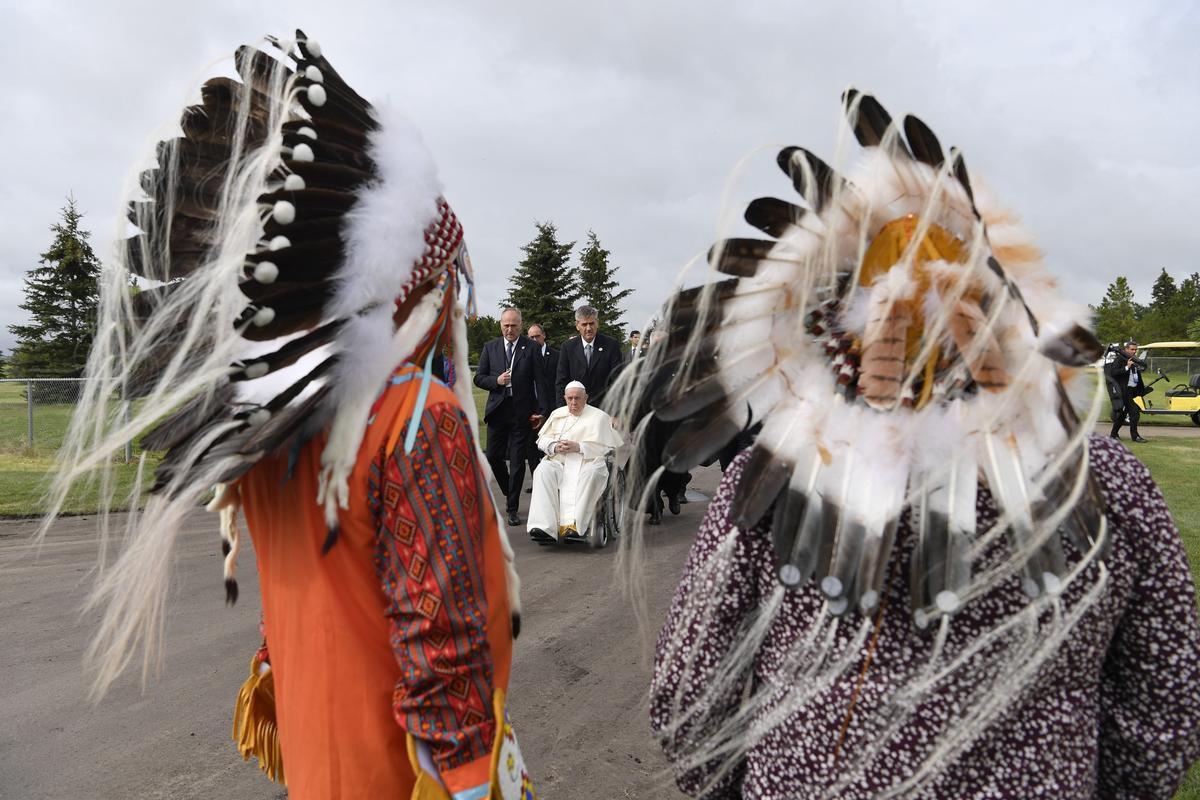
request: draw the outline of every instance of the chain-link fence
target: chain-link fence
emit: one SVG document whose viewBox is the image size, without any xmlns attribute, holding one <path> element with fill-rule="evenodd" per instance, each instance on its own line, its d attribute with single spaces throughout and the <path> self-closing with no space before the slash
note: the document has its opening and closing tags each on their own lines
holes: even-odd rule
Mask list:
<svg viewBox="0 0 1200 800">
<path fill-rule="evenodd" d="M 1147 365 L 1150 372 L 1154 375 L 1160 369 L 1168 376 L 1171 385 L 1189 383 L 1191 375 L 1200 374 L 1200 358 L 1194 357 L 1156 357 L 1150 354 L 1147 358 Z M 1151 380 L 1147 376 L 1146 380 Z"/>
<path fill-rule="evenodd" d="M 60 448 L 72 415 L 83 389 L 84 378 L 35 378 L 31 379 L 0 379 L 0 452 L 40 455 L 54 454 Z M 132 444 L 126 446 L 126 460 L 132 459 Z"/>
</svg>

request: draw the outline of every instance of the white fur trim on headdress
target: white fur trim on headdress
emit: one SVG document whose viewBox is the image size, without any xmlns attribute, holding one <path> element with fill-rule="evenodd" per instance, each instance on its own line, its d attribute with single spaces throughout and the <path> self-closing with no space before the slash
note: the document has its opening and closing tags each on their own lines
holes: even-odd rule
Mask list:
<svg viewBox="0 0 1200 800">
<path fill-rule="evenodd" d="M 357 201 L 346 215 L 342 237 L 345 244 L 345 261 L 334 277 L 338 284 L 334 299 L 326 310 L 328 317 L 343 317 L 355 314 L 376 303 L 389 303 L 398 296 L 426 248 L 425 231 L 439 216 L 437 201 L 442 189 L 432 157 L 417 130 L 406 116 L 393 107 L 381 103 L 376 109 L 381 127 L 371 134 L 367 152 L 379 169 L 378 179 L 357 193 Z"/>
<path fill-rule="evenodd" d="M 351 318 L 333 346 L 339 358 L 333 372 L 328 408 L 335 414 L 324 451 L 319 498 L 331 529 L 337 526 L 337 509 L 348 507 L 348 481 L 365 430 L 371 406 L 393 369 L 411 354 L 437 319 L 444 291 L 431 291 L 396 331 L 394 323 L 395 302 L 426 249 L 425 231 L 437 218 L 441 187 L 432 157 L 413 124 L 393 106 L 377 106 L 381 127 L 371 134 L 368 152 L 379 168 L 379 179 L 359 192 L 357 201 L 344 220 L 345 261 L 336 274 L 337 288 L 325 315 Z"/>
</svg>

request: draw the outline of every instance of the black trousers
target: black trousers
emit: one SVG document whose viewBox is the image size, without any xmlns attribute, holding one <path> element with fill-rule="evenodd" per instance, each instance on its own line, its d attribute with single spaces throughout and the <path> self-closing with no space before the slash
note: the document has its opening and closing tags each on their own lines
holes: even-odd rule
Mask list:
<svg viewBox="0 0 1200 800">
<path fill-rule="evenodd" d="M 1121 426 L 1127 419 L 1131 437 L 1136 439 L 1139 435 L 1137 428 L 1140 418 L 1141 411 L 1133 400 L 1140 395 L 1131 387 L 1125 386 L 1123 390 L 1123 405 L 1121 411 L 1113 413 L 1113 423 L 1110 435 L 1116 437 Z"/>
<path fill-rule="evenodd" d="M 500 487 L 506 496 L 506 511 L 514 515 L 518 510 L 521 489 L 524 481 L 528 442 L 531 433 L 527 419 L 518 419 L 511 398 L 506 398 L 490 417 L 487 424 L 488 438 L 485 455 Z"/>
<path fill-rule="evenodd" d="M 540 462 L 544 454 L 537 446 L 537 440 L 538 432 L 531 429 L 527 438 L 526 456 L 529 470 L 531 475 Z"/>
</svg>

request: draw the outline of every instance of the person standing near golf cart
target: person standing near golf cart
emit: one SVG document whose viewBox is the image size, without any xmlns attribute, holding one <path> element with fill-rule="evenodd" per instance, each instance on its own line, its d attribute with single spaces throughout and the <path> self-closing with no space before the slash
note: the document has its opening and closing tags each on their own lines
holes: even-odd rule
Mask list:
<svg viewBox="0 0 1200 800">
<path fill-rule="evenodd" d="M 1132 340 L 1128 340 L 1113 360 L 1104 367 L 1105 378 L 1113 410 L 1113 422 L 1110 434 L 1110 438 L 1119 439 L 1119 428 L 1128 420 L 1131 441 L 1139 443 L 1147 442 L 1138 432 L 1140 410 L 1135 400 L 1145 395 L 1148 391 L 1143 382 L 1141 374 L 1146 368 L 1146 362 L 1136 358 L 1138 344 Z"/>
</svg>

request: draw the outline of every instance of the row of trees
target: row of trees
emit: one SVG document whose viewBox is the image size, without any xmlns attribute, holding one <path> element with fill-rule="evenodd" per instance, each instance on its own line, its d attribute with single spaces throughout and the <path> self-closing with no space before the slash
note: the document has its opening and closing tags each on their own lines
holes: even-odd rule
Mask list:
<svg viewBox="0 0 1200 800">
<path fill-rule="evenodd" d="M 25 299 L 19 306 L 30 315 L 27 323 L 8 327 L 18 340 L 10 356 L 0 355 L 0 377 L 71 377 L 81 375 L 92 342 L 98 301 L 98 279 L 101 266 L 90 244 L 90 233 L 81 226 L 82 214 L 70 197 L 58 223 L 52 226 L 53 243 L 25 277 Z M 598 310 L 602 330 L 622 342 L 626 336 L 621 303 L 633 290 L 620 288 L 609 254 L 591 230 L 575 267 L 570 261 L 576 242 L 559 242 L 554 223 L 537 223 L 535 238 L 523 247 L 524 256 L 511 277 L 509 291 L 502 304 L 521 309 L 527 323 L 539 322 L 552 342 L 559 343 L 574 334 L 574 308 L 587 303 Z M 499 334 L 498 318 L 487 314 L 470 323 L 468 330 L 470 357 L 476 359 L 483 343 Z"/>
<path fill-rule="evenodd" d="M 559 242 L 557 227 L 552 222 L 535 223 L 536 236 L 521 248 L 525 254 L 510 278 L 509 290 L 500 307 L 514 307 L 521 311 L 526 327 L 536 323 L 543 328 L 550 343 L 557 345 L 575 334 L 574 311 L 580 305 L 589 305 L 597 309 L 601 331 L 621 342 L 625 341 L 622 301 L 632 293 L 632 289 L 622 289 L 616 277 L 618 269 L 610 264 L 610 251 L 602 247 L 598 237 L 592 230 L 587 233 L 587 241 L 579 254 L 578 267 L 569 263 L 577 242 Z M 499 317 L 480 315 L 468 324 L 469 361 L 475 363 L 484 344 L 499 335 Z"/>
<path fill-rule="evenodd" d="M 599 330 L 622 342 L 626 339 L 621 302 L 632 293 L 632 289 L 622 289 L 616 277 L 618 269 L 610 264 L 610 251 L 602 247 L 594 231 L 588 231 L 586 244 L 580 253 L 578 267 L 572 266 L 570 261 L 576 242 L 559 242 L 557 227 L 552 222 L 535 223 L 536 236 L 521 248 L 525 255 L 512 274 L 508 293 L 500 305 L 521 310 L 526 328 L 533 324 L 541 325 L 550 343 L 557 345 L 575 334 L 574 310 L 581 305 L 590 305 L 598 311 Z M 485 343 L 499 335 L 499 316 L 481 315 L 467 324 L 469 361 L 476 362 Z"/>
<path fill-rule="evenodd" d="M 72 377 L 82 373 L 92 341 L 98 298 L 100 264 L 90 244 L 90 233 L 81 227 L 82 214 L 70 197 L 57 224 L 52 226 L 53 242 L 25 278 L 25 299 L 19 306 L 30 315 L 27 324 L 9 326 L 18 342 L 9 356 L 0 355 L 0 376 L 25 377 Z M 591 230 L 575 265 L 570 262 L 577 242 L 561 242 L 553 222 L 536 223 L 536 236 L 522 248 L 524 255 L 510 278 L 509 290 L 501 305 L 520 308 L 527 324 L 539 323 L 551 342 L 558 344 L 574 334 L 574 309 L 582 304 L 597 308 L 602 331 L 622 342 L 625 338 L 622 303 L 633 291 L 621 288 L 609 252 Z M 1200 272 L 1195 272 L 1178 283 L 1164 268 L 1154 282 L 1149 305 L 1138 304 L 1126 277 L 1120 275 L 1109 285 L 1101 302 L 1093 307 L 1096 333 L 1104 343 L 1117 342 L 1132 338 L 1144 343 L 1179 340 L 1200 341 Z M 476 359 L 484 343 L 499 334 L 498 317 L 484 314 L 468 326 L 469 358 Z"/>
<path fill-rule="evenodd" d="M 610 264 L 610 251 L 602 247 L 596 234 L 592 230 L 587 233 L 587 241 L 580 254 L 578 268 L 568 263 L 576 242 L 559 242 L 556 226 L 552 222 L 536 223 L 537 236 L 522 248 L 525 255 L 510 278 L 510 288 L 501 305 L 520 309 L 527 324 L 537 323 L 543 327 L 550 342 L 559 343 L 575 333 L 574 310 L 582 304 L 597 308 L 601 331 L 621 341 L 625 339 L 625 324 L 621 321 L 624 313 L 620 303 L 632 293 L 632 289 L 621 289 L 616 277 L 617 268 Z"/>
<path fill-rule="evenodd" d="M 1107 343 L 1120 342 L 1131 338 L 1141 343 L 1161 341 L 1200 341 L 1200 272 L 1194 272 L 1178 284 L 1164 268 L 1151 288 L 1151 302 L 1147 305 L 1138 304 L 1127 279 L 1121 275 L 1109 285 L 1101 302 L 1091 308 L 1095 313 L 1095 330 L 1101 341 Z"/>
</svg>

